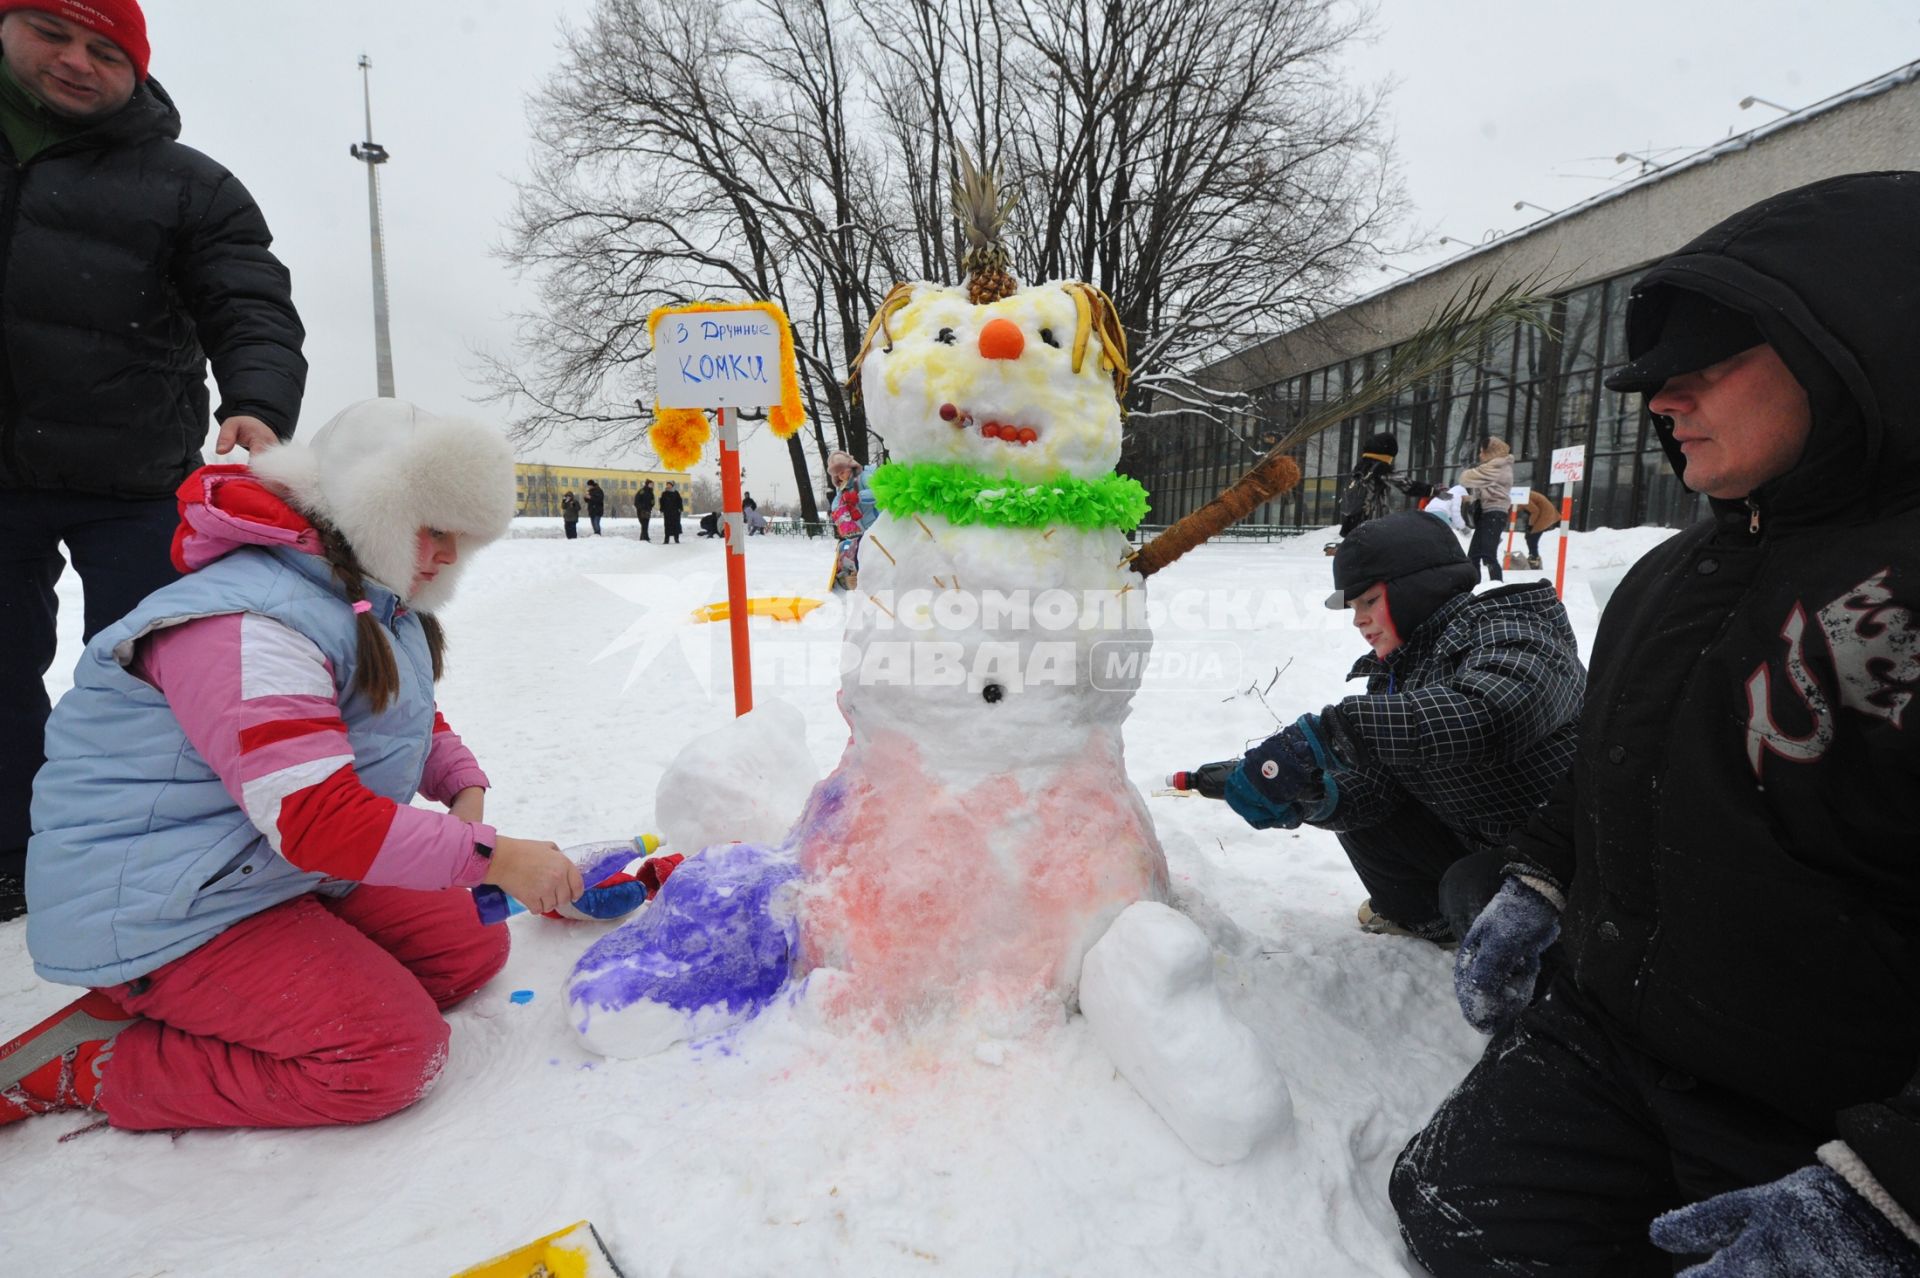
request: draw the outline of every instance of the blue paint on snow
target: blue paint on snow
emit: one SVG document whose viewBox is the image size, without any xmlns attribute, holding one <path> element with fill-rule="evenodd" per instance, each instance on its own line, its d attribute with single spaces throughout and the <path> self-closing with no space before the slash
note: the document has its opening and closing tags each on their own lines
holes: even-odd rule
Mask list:
<svg viewBox="0 0 1920 1278">
<path fill-rule="evenodd" d="M 528 989 L 520 989 L 512 992 L 509 997 L 511 1003 L 519 1005 L 530 1003 L 535 998 L 535 991 Z"/>
<path fill-rule="evenodd" d="M 741 1020 L 757 1014 L 777 994 L 790 975 L 798 929 L 784 887 L 798 878 L 800 869 L 787 851 L 749 843 L 709 847 L 678 866 L 647 910 L 594 943 L 578 961 L 569 982 L 568 997 L 579 1013 L 582 1029 L 595 1011 L 619 1011 L 645 1000 L 691 1014 L 720 1007 Z"/>
</svg>

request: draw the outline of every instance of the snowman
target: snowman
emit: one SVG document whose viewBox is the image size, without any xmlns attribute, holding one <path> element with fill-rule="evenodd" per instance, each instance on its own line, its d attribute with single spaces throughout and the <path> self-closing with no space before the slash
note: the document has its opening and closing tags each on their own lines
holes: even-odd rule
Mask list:
<svg viewBox="0 0 1920 1278">
<path fill-rule="evenodd" d="M 1068 280 L 1016 288 L 989 233 L 970 256 L 969 285 L 899 284 L 878 309 L 855 369 L 870 421 L 892 452 L 870 479 L 881 513 L 864 538 L 839 703 L 852 733 L 838 767 L 815 787 L 783 842 L 713 846 L 682 864 L 645 912 L 586 952 L 568 989 L 576 1021 L 589 1045 L 613 1055 L 640 1055 L 748 1018 L 803 976 L 809 1003 L 831 1020 L 884 1034 L 964 1021 L 1007 1034 L 1081 1010 L 1123 1074 L 1203 1158 L 1231 1162 L 1288 1125 L 1288 1090 L 1262 1045 L 1221 1004 L 1205 936 L 1168 902 L 1168 869 L 1141 796 L 1126 777 L 1122 733 L 1151 639 L 1126 535 L 1147 507 L 1137 482 L 1117 476 L 1126 343 L 1110 302 L 1097 288 Z M 998 233 L 990 205 L 974 225 Z"/>
<path fill-rule="evenodd" d="M 789 840 L 808 885 L 798 909 L 801 967 L 844 973 L 834 1001 L 883 1027 L 962 1003 L 1018 1015 L 1035 996 L 1070 1007 L 1083 954 L 1128 904 L 1167 898 L 1166 864 L 1141 797 L 1125 776 L 1121 734 L 1150 639 L 1125 534 L 1146 506 L 1137 483 L 1112 474 L 1119 453 L 1124 344 L 1105 296 L 1083 284 L 1054 282 L 976 305 L 963 287 L 900 285 L 884 302 L 857 367 L 866 410 L 894 458 L 871 478 L 881 514 L 862 542 L 862 590 L 849 622 L 841 707 L 853 733 L 837 770 L 816 789 Z"/>
</svg>

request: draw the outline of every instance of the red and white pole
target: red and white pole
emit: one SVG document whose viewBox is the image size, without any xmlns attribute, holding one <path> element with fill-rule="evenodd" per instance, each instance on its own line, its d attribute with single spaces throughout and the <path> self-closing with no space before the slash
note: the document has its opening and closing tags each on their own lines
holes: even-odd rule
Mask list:
<svg viewBox="0 0 1920 1278">
<path fill-rule="evenodd" d="M 729 627 L 736 715 L 744 715 L 752 709 L 752 690 L 746 585 L 745 529 L 742 511 L 742 488 L 736 419 L 725 407 L 715 411 L 719 437 L 723 506 L 722 522 L 725 548 Z"/>
<path fill-rule="evenodd" d="M 1568 539 L 1573 503 L 1573 482 L 1569 482 L 1562 502 L 1561 535 L 1559 539 L 1555 583 L 1556 597 L 1564 601 L 1564 581 L 1566 565 Z"/>
</svg>

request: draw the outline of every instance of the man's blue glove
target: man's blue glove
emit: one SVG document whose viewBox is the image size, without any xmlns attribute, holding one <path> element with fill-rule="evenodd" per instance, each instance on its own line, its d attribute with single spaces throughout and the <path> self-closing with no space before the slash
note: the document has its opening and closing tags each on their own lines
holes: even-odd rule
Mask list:
<svg viewBox="0 0 1920 1278">
<path fill-rule="evenodd" d="M 1913 1278 L 1920 1273 L 1920 1249 L 1830 1167 L 1815 1164 L 1761 1186 L 1727 1192 L 1655 1218 L 1650 1230 L 1652 1243 L 1675 1256 L 1711 1255 L 1707 1261 L 1680 1271 L 1680 1278 Z"/>
<path fill-rule="evenodd" d="M 1531 1003 L 1544 951 L 1559 937 L 1561 911 L 1550 899 L 1515 876 L 1509 876 L 1470 928 L 1457 953 L 1454 974 L 1455 992 L 1466 1021 L 1482 1033 L 1493 1033 L 1513 1021 Z"/>
<path fill-rule="evenodd" d="M 1248 777 L 1245 761 L 1235 766 L 1227 778 L 1223 797 L 1230 807 L 1256 829 L 1282 828 L 1291 829 L 1296 828 L 1303 822 L 1298 809 L 1291 803 L 1273 801 L 1265 796 Z"/>
</svg>

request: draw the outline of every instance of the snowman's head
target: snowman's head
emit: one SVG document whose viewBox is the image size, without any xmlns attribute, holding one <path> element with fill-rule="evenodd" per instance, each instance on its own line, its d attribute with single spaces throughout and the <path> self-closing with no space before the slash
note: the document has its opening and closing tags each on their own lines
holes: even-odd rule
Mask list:
<svg viewBox="0 0 1920 1278">
<path fill-rule="evenodd" d="M 1058 281 L 1020 289 L 1009 297 L 980 306 L 969 302 L 965 288 L 920 284 L 895 286 L 875 317 L 855 369 L 868 414 L 896 461 L 952 463 L 1036 482 L 1065 472 L 1089 480 L 1112 471 L 1121 446 L 1120 407 L 1127 372 L 1125 337 L 1106 294 L 1086 284 Z"/>
</svg>

